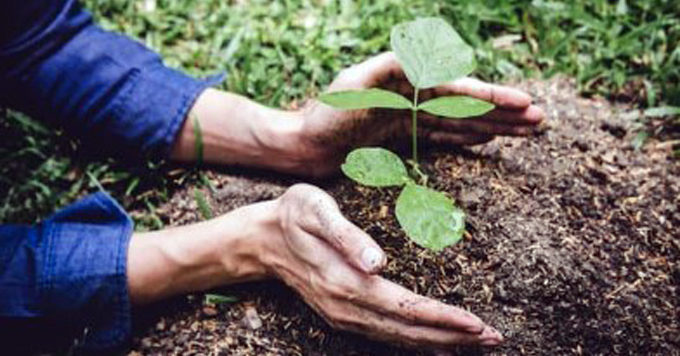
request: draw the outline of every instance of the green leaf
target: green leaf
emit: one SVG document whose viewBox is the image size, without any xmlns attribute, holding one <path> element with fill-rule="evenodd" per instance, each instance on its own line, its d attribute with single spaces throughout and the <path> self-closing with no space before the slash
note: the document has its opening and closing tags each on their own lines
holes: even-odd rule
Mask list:
<svg viewBox="0 0 680 356">
<path fill-rule="evenodd" d="M 464 77 L 473 71 L 476 65 L 472 48 L 466 44 L 457 32 L 445 21 L 439 18 L 424 18 L 394 26 L 391 35 L 391 45 L 408 79 L 415 88 L 422 89 L 429 88 Z"/>
<path fill-rule="evenodd" d="M 139 184 L 140 180 L 139 177 L 134 177 L 130 183 L 129 184 L 125 192 L 126 197 L 127 196 L 130 196 L 131 194 L 134 190 Z"/>
<path fill-rule="evenodd" d="M 453 201 L 444 194 L 416 184 L 408 184 L 403 190 L 397 200 L 396 209 L 397 220 L 407 235 L 417 244 L 423 247 L 438 251 L 459 241 L 463 236 L 465 229 L 464 219 L 465 215 L 463 211 L 454 205 Z"/>
<path fill-rule="evenodd" d="M 361 148 L 350 152 L 341 168 L 344 174 L 358 183 L 368 186 L 380 187 L 393 186 L 402 186 L 410 180 L 408 173 L 401 159 L 395 154 L 383 148 Z"/>
<path fill-rule="evenodd" d="M 495 108 L 495 105 L 485 101 L 467 96 L 449 96 L 445 97 L 439 97 L 420 104 L 417 108 L 431 114 L 451 118 L 464 118 L 482 115 Z"/>
<path fill-rule="evenodd" d="M 353 90 L 332 92 L 324 94 L 319 97 L 320 101 L 336 108 L 348 110 L 376 108 L 408 109 L 412 107 L 412 103 L 404 97 L 398 94 L 385 90 L 374 88 L 363 90 Z"/>
<path fill-rule="evenodd" d="M 233 303 L 238 301 L 237 297 L 231 296 L 227 296 L 216 294 L 205 294 L 205 303 L 212 304 L 216 304 Z"/>
<path fill-rule="evenodd" d="M 217 190 L 215 186 L 211 180 L 207 177 L 207 175 L 200 171 L 199 170 L 198 175 L 202 186 L 207 187 L 210 191 L 210 193 L 214 195 L 217 194 Z"/>
</svg>

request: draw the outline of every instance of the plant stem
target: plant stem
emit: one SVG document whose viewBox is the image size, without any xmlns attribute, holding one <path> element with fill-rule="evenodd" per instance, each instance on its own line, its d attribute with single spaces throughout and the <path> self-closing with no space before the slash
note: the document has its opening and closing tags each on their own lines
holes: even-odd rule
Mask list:
<svg viewBox="0 0 680 356">
<path fill-rule="evenodd" d="M 414 87 L 414 95 L 412 111 L 412 158 L 416 166 L 418 165 L 418 152 L 417 143 L 418 145 L 417 136 L 417 112 L 419 89 Z"/>
</svg>

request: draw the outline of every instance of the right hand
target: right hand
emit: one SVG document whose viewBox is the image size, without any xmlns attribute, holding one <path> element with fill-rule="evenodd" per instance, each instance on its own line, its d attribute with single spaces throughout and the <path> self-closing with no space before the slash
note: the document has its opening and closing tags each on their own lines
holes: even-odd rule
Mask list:
<svg viewBox="0 0 680 356">
<path fill-rule="evenodd" d="M 375 274 L 386 262 L 385 254 L 367 234 L 344 218 L 334 200 L 326 193 L 315 187 L 301 184 L 292 187 L 282 196 L 271 203 L 278 223 L 270 224 L 269 231 L 260 235 L 264 238 L 261 260 L 268 270 L 298 292 L 306 302 L 334 328 L 360 333 L 375 339 L 414 346 L 446 349 L 459 344 L 497 345 L 504 339 L 498 332 L 467 311 L 416 294 Z"/>
</svg>

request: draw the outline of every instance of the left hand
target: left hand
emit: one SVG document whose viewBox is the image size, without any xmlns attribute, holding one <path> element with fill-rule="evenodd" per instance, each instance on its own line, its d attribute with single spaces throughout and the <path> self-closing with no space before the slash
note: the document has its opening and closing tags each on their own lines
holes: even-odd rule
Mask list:
<svg viewBox="0 0 680 356">
<path fill-rule="evenodd" d="M 303 122 L 301 133 L 295 145 L 296 156 L 304 162 L 301 173 L 313 176 L 324 176 L 336 171 L 348 151 L 354 148 L 380 144 L 388 138 L 408 137 L 411 133 L 411 112 L 407 110 L 375 109 L 341 111 L 314 100 L 303 107 L 300 112 Z M 436 144 L 455 145 L 468 145 L 488 142 L 498 135 L 523 136 L 529 135 L 545 116 L 541 109 L 531 104 L 532 99 L 528 94 L 512 88 L 490 84 L 471 78 L 464 78 L 457 81 L 420 92 L 421 101 L 440 96 L 457 95 L 469 95 L 495 104 L 496 108 L 482 117 L 453 120 L 440 119 L 420 112 L 418 135 L 424 139 Z M 413 91 L 393 53 L 387 52 L 344 70 L 329 87 L 328 91 L 354 90 L 378 87 L 399 93 L 408 98 L 412 97 Z"/>
</svg>

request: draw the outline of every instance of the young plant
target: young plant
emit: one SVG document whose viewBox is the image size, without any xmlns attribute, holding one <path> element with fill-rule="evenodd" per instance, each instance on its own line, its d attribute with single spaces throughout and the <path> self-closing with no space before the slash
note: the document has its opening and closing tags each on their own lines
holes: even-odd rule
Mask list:
<svg viewBox="0 0 680 356">
<path fill-rule="evenodd" d="M 417 123 L 419 111 L 424 111 L 442 119 L 458 119 L 482 115 L 493 109 L 493 104 L 467 96 L 446 96 L 419 103 L 418 97 L 420 91 L 465 77 L 473 71 L 476 65 L 473 50 L 446 21 L 438 18 L 424 18 L 394 26 L 391 33 L 391 47 L 414 89 L 414 95 L 410 100 L 397 93 L 377 88 L 333 92 L 322 95 L 319 100 L 338 109 L 351 110 L 375 108 L 408 109 L 412 114 L 412 169 L 422 183 L 427 181 L 420 171 L 418 163 Z M 399 156 L 383 148 L 360 148 L 350 152 L 341 168 L 345 175 L 361 184 L 375 187 L 404 186 L 396 202 L 396 214 L 398 222 L 407 235 L 418 245 L 438 251 L 459 241 L 464 233 L 464 212 L 453 203 L 446 195 L 416 183 Z"/>
</svg>

